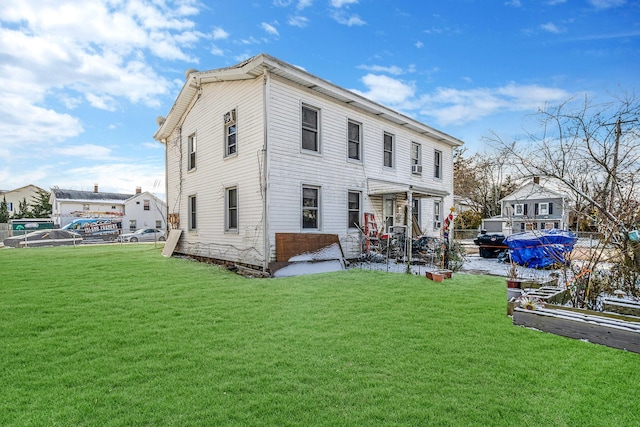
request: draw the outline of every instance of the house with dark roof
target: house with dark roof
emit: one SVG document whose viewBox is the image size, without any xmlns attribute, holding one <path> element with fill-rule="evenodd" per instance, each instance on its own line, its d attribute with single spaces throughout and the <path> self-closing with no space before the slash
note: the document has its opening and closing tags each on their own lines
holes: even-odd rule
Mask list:
<svg viewBox="0 0 640 427">
<path fill-rule="evenodd" d="M 52 206 L 52 217 L 57 227 L 63 227 L 78 218 L 101 218 L 121 221 L 123 231 L 135 230 L 139 228 L 153 228 L 166 229 L 166 203 L 151 193 L 142 191 L 140 187 L 136 188 L 135 194 L 124 194 L 99 191 L 98 185 L 94 185 L 94 191 L 85 191 L 54 188 L 51 191 L 50 202 Z"/>
</svg>

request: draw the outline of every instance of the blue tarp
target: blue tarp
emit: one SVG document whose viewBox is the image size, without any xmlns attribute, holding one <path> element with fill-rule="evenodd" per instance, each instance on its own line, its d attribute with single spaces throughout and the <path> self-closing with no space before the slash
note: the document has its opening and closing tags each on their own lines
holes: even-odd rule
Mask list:
<svg viewBox="0 0 640 427">
<path fill-rule="evenodd" d="M 537 231 L 530 231 L 511 235 L 505 238 L 504 242 L 509 247 L 509 251 L 512 261 L 519 265 L 534 268 L 543 268 L 557 264 L 565 264 L 567 261 L 566 257 L 573 249 L 573 247 L 577 240 L 577 236 L 573 233 L 554 229 L 553 230 Z"/>
</svg>

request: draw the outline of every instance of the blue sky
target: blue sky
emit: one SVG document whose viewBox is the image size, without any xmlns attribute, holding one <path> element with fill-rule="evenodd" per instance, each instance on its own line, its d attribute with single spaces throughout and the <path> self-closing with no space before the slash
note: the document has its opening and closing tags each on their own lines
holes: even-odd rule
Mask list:
<svg viewBox="0 0 640 427">
<path fill-rule="evenodd" d="M 596 101 L 615 93 L 640 91 L 640 2 L 629 0 L 410 0 L 213 0 L 1 0 L 0 15 L 0 189 L 9 190 L 29 184 L 90 191 L 97 182 L 101 191 L 133 193 L 136 187 L 158 194 L 164 193 L 164 149 L 153 137 L 157 116 L 167 114 L 184 81 L 185 69 L 206 70 L 229 66 L 263 51 L 335 84 L 357 92 L 463 140 L 471 152 L 485 150 L 485 138 L 495 132 L 507 141 L 520 136 L 525 118 L 545 104 L 554 105 L 586 94 Z"/>
</svg>

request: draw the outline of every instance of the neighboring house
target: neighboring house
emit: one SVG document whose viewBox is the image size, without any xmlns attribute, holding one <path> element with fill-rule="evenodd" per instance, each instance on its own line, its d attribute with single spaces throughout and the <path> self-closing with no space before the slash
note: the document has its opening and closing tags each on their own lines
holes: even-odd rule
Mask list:
<svg viewBox="0 0 640 427">
<path fill-rule="evenodd" d="M 569 230 L 569 206 L 570 198 L 568 194 L 556 189 L 551 189 L 549 183 L 541 185 L 538 177 L 522 186 L 514 192 L 500 200 L 502 216 L 483 220 L 483 228 L 490 232 L 501 232 L 506 235 L 523 231 L 553 229 Z"/>
<path fill-rule="evenodd" d="M 39 187 L 30 184 L 13 190 L 4 191 L 0 189 L 0 202 L 2 202 L 3 198 L 6 200 L 10 217 L 18 213 L 20 204 L 21 203 L 26 200 L 28 206 L 30 207 L 34 203 L 34 199 L 38 196 L 38 191 L 47 191 Z"/>
<path fill-rule="evenodd" d="M 401 225 L 410 234 L 417 232 L 439 236 L 442 223 L 453 203 L 453 148 L 462 145 L 462 141 L 268 55 L 260 54 L 234 66 L 202 72 L 187 70 L 185 83 L 167 117 L 158 119 L 159 128 L 153 137 L 166 145 L 168 218 L 173 227 L 182 230 L 175 252 L 256 266 L 268 270 L 269 263 L 277 259 L 276 242 L 278 233 L 325 234 L 337 235 L 347 259 L 357 257 L 361 252 L 364 213 L 373 213 L 379 230 Z"/>
<path fill-rule="evenodd" d="M 58 227 L 63 227 L 78 218 L 98 218 L 121 219 L 123 231 L 134 230 L 141 228 L 153 228 L 166 229 L 166 203 L 149 192 L 142 192 L 140 188 L 136 188 L 135 194 L 108 193 L 98 191 L 98 185 L 94 185 L 94 191 L 67 190 L 55 188 L 51 190 L 50 202 L 52 206 L 52 218 Z"/>
</svg>

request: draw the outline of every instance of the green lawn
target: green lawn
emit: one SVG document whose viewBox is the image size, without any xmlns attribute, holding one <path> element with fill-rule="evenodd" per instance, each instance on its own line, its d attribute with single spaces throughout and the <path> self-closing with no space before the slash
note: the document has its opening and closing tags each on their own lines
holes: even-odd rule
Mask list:
<svg viewBox="0 0 640 427">
<path fill-rule="evenodd" d="M 79 247 L 0 250 L 0 426 L 372 426 L 376 425 L 441 426 L 639 426 L 640 355 L 518 327 L 506 315 L 506 286 L 502 278 L 458 274 L 443 283 L 432 283 L 423 277 L 371 271 L 351 271 L 282 279 L 245 279 L 217 267 L 177 258 L 164 258 L 153 245 L 135 244 Z"/>
</svg>

